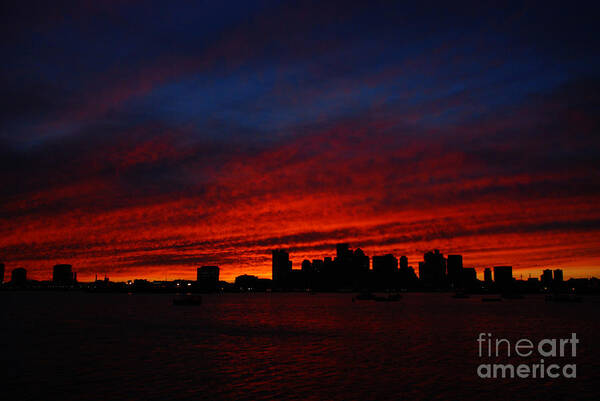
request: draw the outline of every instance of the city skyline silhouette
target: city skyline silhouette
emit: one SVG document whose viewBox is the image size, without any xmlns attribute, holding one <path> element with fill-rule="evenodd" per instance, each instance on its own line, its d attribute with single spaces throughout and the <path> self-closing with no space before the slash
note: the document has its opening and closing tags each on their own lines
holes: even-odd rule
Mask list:
<svg viewBox="0 0 600 401">
<path fill-rule="evenodd" d="M 513 266 L 495 265 L 480 268 L 479 276 L 476 268 L 464 266 L 462 254 L 445 254 L 436 249 L 426 252 L 416 268 L 410 265 L 407 257 L 403 255 L 397 257 L 391 254 L 369 256 L 360 248 L 352 249 L 348 243 L 337 243 L 334 255 L 312 260 L 305 259 L 295 265 L 287 250 L 279 248 L 271 250 L 271 278 L 263 278 L 247 273 L 236 276 L 234 280 L 223 280 L 222 269 L 214 264 L 195 268 L 195 279 L 178 278 L 159 280 L 137 277 L 124 281 L 112 280 L 105 274 L 89 282 L 78 281 L 77 267 L 67 264 L 57 264 L 52 269 L 51 280 L 35 280 L 27 276 L 27 270 L 21 267 L 13 268 L 10 277 L 2 288 L 10 290 L 21 289 L 37 290 L 59 289 L 79 289 L 104 292 L 140 291 L 145 292 L 208 292 L 265 291 L 310 291 L 327 292 L 350 291 L 360 292 L 371 291 L 455 291 L 457 296 L 465 293 L 498 293 L 509 296 L 526 293 L 594 293 L 600 291 L 600 280 L 594 277 L 571 277 L 560 268 L 543 268 L 538 276 L 515 276 Z M 3 284 L 5 264 L 0 263 L 0 284 Z"/>
<path fill-rule="evenodd" d="M 518 1 L 246 0 L 193 1 L 185 0 L 21 0 L 1 3 L 0 22 L 0 365 L 4 366 L 0 392 L 6 400 L 106 401 L 111 400 L 395 401 L 400 400 L 596 400 L 600 373 L 600 58 L 600 8 L 593 2 Z M 571 345 L 573 350 L 563 357 L 540 348 Z M 516 355 L 530 344 L 538 350 L 530 356 Z M 494 346 L 512 352 L 490 356 Z"/>
</svg>

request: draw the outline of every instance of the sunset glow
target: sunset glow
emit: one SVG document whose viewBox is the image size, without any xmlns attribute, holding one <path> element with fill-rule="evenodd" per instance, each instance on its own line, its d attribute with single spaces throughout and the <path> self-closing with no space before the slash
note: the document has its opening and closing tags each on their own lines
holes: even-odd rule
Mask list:
<svg viewBox="0 0 600 401">
<path fill-rule="evenodd" d="M 49 280 L 53 264 L 70 263 L 82 282 L 107 274 L 112 280 L 194 278 L 197 266 L 219 264 L 223 281 L 245 273 L 271 278 L 271 248 L 288 248 L 296 269 L 303 260 L 335 255 L 335 243 L 348 242 L 370 256 L 389 252 L 407 257 L 414 268 L 429 249 L 463 254 L 465 267 L 476 267 L 481 279 L 484 266 L 513 265 L 515 277 L 539 276 L 543 268 L 563 268 L 566 278 L 600 275 L 600 139 L 598 59 L 598 39 L 589 39 L 586 21 L 573 20 L 566 9 L 560 22 L 522 6 L 503 11 L 474 8 L 479 18 L 461 19 L 443 9 L 433 18 L 414 8 L 403 13 L 377 12 L 377 6 L 327 5 L 315 13 L 311 4 L 267 3 L 228 10 L 214 4 L 195 11 L 178 3 L 157 15 L 135 2 L 86 3 L 76 10 L 56 10 L 56 18 L 33 19 L 23 28 L 19 10 L 7 14 L 3 30 L 12 34 L 0 78 L 6 90 L 0 127 L 0 258 L 8 270 L 25 266 L 31 279 Z"/>
</svg>

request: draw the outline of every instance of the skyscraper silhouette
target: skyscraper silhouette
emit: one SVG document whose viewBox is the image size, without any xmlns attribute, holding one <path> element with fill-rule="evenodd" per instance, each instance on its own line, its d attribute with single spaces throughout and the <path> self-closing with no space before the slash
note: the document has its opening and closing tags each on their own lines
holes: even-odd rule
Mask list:
<svg viewBox="0 0 600 401">
<path fill-rule="evenodd" d="M 555 269 L 554 272 L 554 281 L 557 282 L 562 282 L 563 280 L 563 273 L 562 269 Z"/>
<path fill-rule="evenodd" d="M 546 287 L 551 287 L 553 279 L 552 269 L 544 269 L 541 278 L 542 285 L 543 285 Z"/>
<path fill-rule="evenodd" d="M 408 265 L 408 258 L 405 256 L 401 256 L 399 260 L 399 277 L 398 288 L 412 288 L 418 283 L 418 279 L 412 267 Z"/>
<path fill-rule="evenodd" d="M 349 244 L 347 243 L 340 243 L 336 245 L 336 259 L 339 261 L 343 262 L 347 260 L 351 257 L 352 253 L 349 248 Z"/>
<path fill-rule="evenodd" d="M 428 252 L 424 254 L 424 261 L 419 263 L 419 276 L 425 287 L 436 288 L 444 287 L 446 282 L 446 260 L 443 255 L 436 249 L 432 252 Z"/>
<path fill-rule="evenodd" d="M 205 291 L 213 291 L 217 289 L 219 278 L 220 270 L 218 266 L 203 266 L 197 269 L 197 283 L 200 288 Z"/>
<path fill-rule="evenodd" d="M 359 275 L 368 272 L 370 266 L 369 256 L 367 256 L 361 248 L 357 248 L 352 255 L 352 267 L 353 273 Z"/>
<path fill-rule="evenodd" d="M 306 259 L 302 262 L 301 266 L 301 270 L 306 273 L 312 273 L 313 269 L 313 266 L 310 260 Z"/>
<path fill-rule="evenodd" d="M 392 288 L 396 286 L 398 267 L 398 259 L 391 254 L 388 254 L 380 256 L 373 256 L 372 260 L 373 266 L 373 272 L 375 280 L 375 286 L 380 289 L 388 288 Z"/>
<path fill-rule="evenodd" d="M 460 285 L 461 286 L 465 288 L 471 288 L 475 286 L 477 282 L 477 277 L 475 268 L 464 268 L 460 270 L 461 274 L 461 277 L 459 281 Z"/>
<path fill-rule="evenodd" d="M 563 291 L 565 288 L 565 284 L 563 280 L 563 271 L 560 269 L 555 269 L 554 272 L 554 278 L 552 283 L 552 287 L 553 291 L 558 292 Z"/>
<path fill-rule="evenodd" d="M 312 267 L 313 271 L 317 273 L 321 273 L 323 270 L 324 261 L 321 259 L 313 259 L 312 262 Z"/>
<path fill-rule="evenodd" d="M 494 266 L 494 281 L 499 290 L 505 291 L 510 290 L 512 286 L 513 282 L 512 273 L 512 266 Z"/>
<path fill-rule="evenodd" d="M 272 278 L 274 286 L 280 286 L 284 285 L 288 275 L 291 270 L 291 263 L 289 258 L 289 254 L 284 250 L 280 249 L 272 250 Z"/>
<path fill-rule="evenodd" d="M 463 262 L 462 255 L 447 255 L 447 271 L 448 283 L 454 288 L 460 288 L 463 275 Z"/>
<path fill-rule="evenodd" d="M 399 260 L 399 266 L 400 270 L 404 270 L 408 269 L 408 258 L 405 256 L 401 256 Z"/>
<path fill-rule="evenodd" d="M 373 256 L 373 270 L 376 275 L 381 276 L 388 276 L 393 274 L 398 271 L 398 260 L 391 254 L 387 254 L 382 256 Z"/>
<path fill-rule="evenodd" d="M 492 272 L 490 268 L 485 268 L 484 271 L 484 282 L 489 285 L 493 282 L 492 277 Z"/>
</svg>

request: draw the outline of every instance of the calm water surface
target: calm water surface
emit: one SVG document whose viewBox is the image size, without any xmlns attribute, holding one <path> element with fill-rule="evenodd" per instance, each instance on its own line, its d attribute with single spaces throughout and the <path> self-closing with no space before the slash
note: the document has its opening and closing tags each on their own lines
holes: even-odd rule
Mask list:
<svg viewBox="0 0 600 401">
<path fill-rule="evenodd" d="M 182 399 L 213 400 L 301 399 L 308 400 L 452 400 L 597 399 L 600 374 L 600 299 L 588 296 L 582 304 L 551 304 L 536 296 L 496 303 L 482 303 L 480 297 L 453 300 L 449 294 L 405 294 L 401 301 L 396 303 L 352 302 L 352 294 L 239 294 L 205 295 L 203 305 L 195 307 L 174 307 L 171 295 L 141 294 L 91 294 L 72 292 L 0 292 L 2 327 L 2 393 L 12 395 L 11 399 L 50 399 L 96 400 L 115 399 L 147 400 Z M 476 340 L 479 332 L 491 332 L 494 336 L 513 340 L 569 337 L 575 331 L 580 341 L 577 357 L 557 363 L 577 363 L 577 379 L 480 379 L 475 371 L 480 362 Z M 514 364 L 522 363 L 523 359 L 513 359 Z"/>
</svg>

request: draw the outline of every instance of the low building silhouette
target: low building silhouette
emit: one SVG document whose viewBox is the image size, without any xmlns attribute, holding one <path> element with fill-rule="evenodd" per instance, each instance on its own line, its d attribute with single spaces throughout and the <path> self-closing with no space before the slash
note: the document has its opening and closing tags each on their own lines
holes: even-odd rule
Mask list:
<svg viewBox="0 0 600 401">
<path fill-rule="evenodd" d="M 12 270 L 11 275 L 11 284 L 15 286 L 22 286 L 26 285 L 27 281 L 27 274 L 26 269 L 22 268 L 16 268 Z"/>
<path fill-rule="evenodd" d="M 540 280 L 537 278 L 528 277 L 526 284 L 526 291 L 535 293 L 540 291 Z"/>
<path fill-rule="evenodd" d="M 75 276 L 72 270 L 72 265 L 68 264 L 58 264 L 53 267 L 53 273 L 52 280 L 54 284 L 59 285 L 72 285 L 75 280 Z"/>
<path fill-rule="evenodd" d="M 271 280 L 258 278 L 257 276 L 251 275 L 242 275 L 235 278 L 234 286 L 236 290 L 241 291 L 265 291 L 271 287 Z"/>
<path fill-rule="evenodd" d="M 2 284 L 4 280 L 5 271 L 5 267 L 4 263 L 0 263 L 0 284 Z"/>
<path fill-rule="evenodd" d="M 132 284 L 135 290 L 145 290 L 151 287 L 151 282 L 145 279 L 134 279 Z"/>
</svg>

